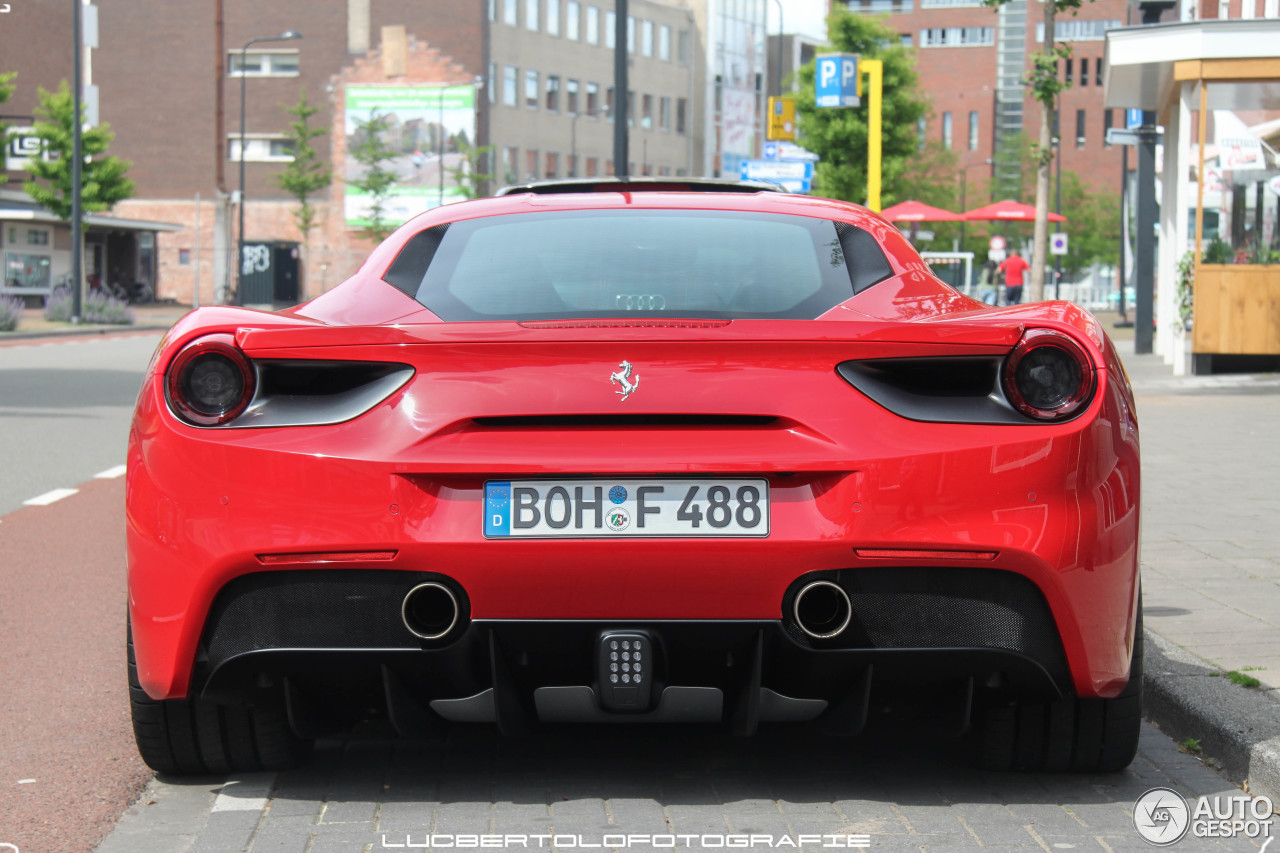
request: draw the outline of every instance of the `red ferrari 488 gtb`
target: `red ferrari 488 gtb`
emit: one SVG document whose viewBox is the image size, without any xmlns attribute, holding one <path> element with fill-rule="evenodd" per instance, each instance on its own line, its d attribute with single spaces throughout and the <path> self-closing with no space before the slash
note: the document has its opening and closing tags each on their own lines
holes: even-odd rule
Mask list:
<svg viewBox="0 0 1280 853">
<path fill-rule="evenodd" d="M 746 185 L 591 181 L 526 186 L 421 214 L 381 244 L 353 278 L 308 303 L 276 314 L 214 306 L 191 312 L 164 337 L 145 378 L 132 427 L 128 457 L 129 667 L 134 727 L 142 757 L 157 771 L 193 773 L 285 767 L 304 758 L 311 739 L 377 708 L 404 735 L 451 723 L 489 723 L 506 733 L 555 722 L 702 722 L 747 735 L 763 723 L 806 723 L 832 733 L 856 734 L 887 697 L 916 696 L 951 727 L 980 735 L 984 759 L 994 767 L 1115 770 L 1132 760 L 1139 736 L 1142 658 L 1138 571 L 1139 453 L 1133 398 L 1117 353 L 1090 313 L 1062 301 L 993 309 L 940 282 L 896 228 L 859 206 Z"/>
</svg>

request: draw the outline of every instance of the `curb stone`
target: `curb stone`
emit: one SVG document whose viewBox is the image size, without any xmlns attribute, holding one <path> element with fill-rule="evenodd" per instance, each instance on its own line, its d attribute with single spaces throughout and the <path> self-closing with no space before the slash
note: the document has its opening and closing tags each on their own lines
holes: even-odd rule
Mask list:
<svg viewBox="0 0 1280 853">
<path fill-rule="evenodd" d="M 1147 629 L 1145 634 L 1144 715 L 1177 741 L 1190 736 L 1199 739 L 1204 752 L 1221 763 L 1222 771 L 1234 782 L 1247 786 L 1250 794 L 1266 796 L 1274 803 L 1280 803 L 1280 705 L 1269 693 L 1239 686 L 1224 678 L 1221 670 Z"/>
</svg>

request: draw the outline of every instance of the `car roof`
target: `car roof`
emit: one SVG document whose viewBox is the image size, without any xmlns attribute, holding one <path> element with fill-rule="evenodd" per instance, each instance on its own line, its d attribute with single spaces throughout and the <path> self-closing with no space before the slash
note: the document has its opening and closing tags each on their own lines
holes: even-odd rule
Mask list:
<svg viewBox="0 0 1280 853">
<path fill-rule="evenodd" d="M 527 193 L 543 195 L 603 192 L 725 192 L 747 193 L 770 192 L 787 192 L 784 187 L 767 181 L 747 181 L 711 178 L 629 177 L 624 179 L 615 177 L 577 178 L 528 182 L 506 186 L 495 192 L 496 197 Z"/>
</svg>

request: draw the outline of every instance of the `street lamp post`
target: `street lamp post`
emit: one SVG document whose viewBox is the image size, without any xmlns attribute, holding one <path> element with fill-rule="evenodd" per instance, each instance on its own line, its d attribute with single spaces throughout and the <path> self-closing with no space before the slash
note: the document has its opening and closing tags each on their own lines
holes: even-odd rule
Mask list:
<svg viewBox="0 0 1280 853">
<path fill-rule="evenodd" d="M 778 91 L 777 93 L 780 98 L 784 92 L 783 79 L 783 44 L 785 31 L 783 19 L 783 8 L 781 0 L 774 0 L 778 7 L 779 21 L 778 36 L 777 59 Z"/>
<path fill-rule="evenodd" d="M 236 304 L 243 304 L 243 268 L 245 205 L 246 80 L 247 49 L 252 45 L 258 43 L 302 39 L 302 34 L 296 31 L 288 30 L 278 35 L 252 38 L 243 45 L 240 56 L 240 74 L 241 80 L 240 107 L 239 146 L 238 166 L 239 170 L 239 196 L 237 253 Z"/>
</svg>

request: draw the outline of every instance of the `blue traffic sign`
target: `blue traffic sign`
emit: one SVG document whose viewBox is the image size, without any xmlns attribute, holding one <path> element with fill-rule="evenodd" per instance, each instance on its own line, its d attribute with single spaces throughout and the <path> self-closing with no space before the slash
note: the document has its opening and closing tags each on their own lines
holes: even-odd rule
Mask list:
<svg viewBox="0 0 1280 853">
<path fill-rule="evenodd" d="M 1126 110 L 1126 128 L 1131 129 L 1141 128 L 1144 124 L 1143 115 L 1143 110 L 1132 108 Z"/>
<path fill-rule="evenodd" d="M 816 107 L 844 108 L 861 106 L 858 91 L 858 55 L 847 53 L 817 55 L 815 69 Z"/>
<path fill-rule="evenodd" d="M 775 141 L 764 142 L 763 149 L 763 158 L 767 160 L 775 160 L 779 158 L 779 144 Z"/>
</svg>

